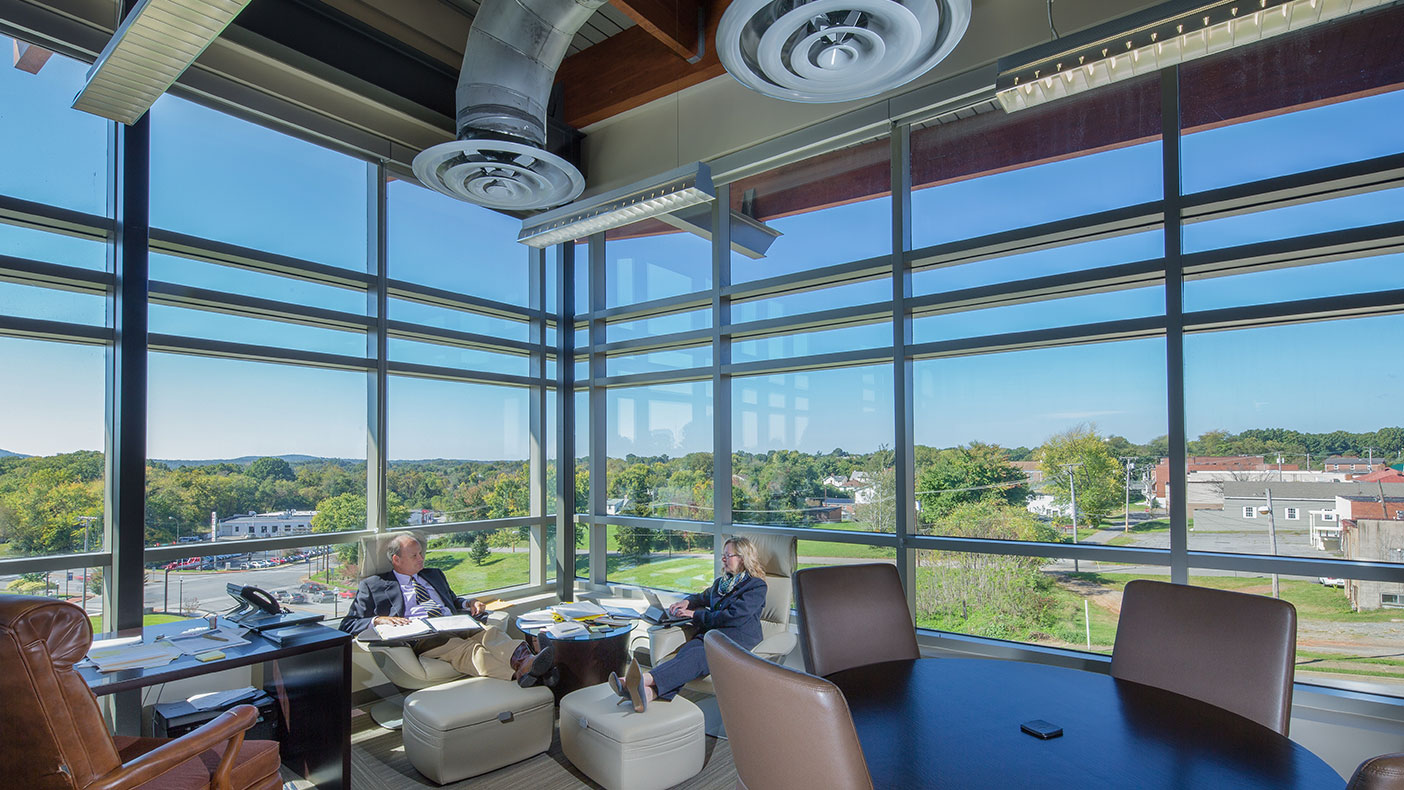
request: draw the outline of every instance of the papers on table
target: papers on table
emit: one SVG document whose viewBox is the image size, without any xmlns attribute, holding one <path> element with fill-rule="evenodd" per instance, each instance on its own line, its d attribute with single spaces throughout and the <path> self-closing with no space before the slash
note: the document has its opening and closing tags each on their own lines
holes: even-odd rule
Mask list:
<svg viewBox="0 0 1404 790">
<path fill-rule="evenodd" d="M 415 619 L 404 625 L 391 625 L 387 624 L 375 625 L 363 632 L 362 641 L 394 641 L 416 639 L 436 633 L 463 633 L 481 630 L 481 624 L 470 615 L 452 615 L 439 617 Z"/>
<path fill-rule="evenodd" d="M 587 634 L 589 630 L 584 624 L 571 620 L 551 624 L 545 628 L 546 632 L 555 638 L 568 638 Z"/>
<path fill-rule="evenodd" d="M 402 640 L 420 637 L 434 633 L 434 629 L 423 619 L 416 619 L 407 624 L 402 625 L 382 624 L 373 626 L 366 631 L 370 634 L 370 639 L 376 641 L 385 641 Z"/>
<path fill-rule="evenodd" d="M 244 638 L 242 629 L 222 627 L 212 631 L 201 629 L 172 637 L 168 641 L 178 647 L 184 654 L 195 655 L 214 650 L 220 650 L 248 644 L 249 640 Z"/>
<path fill-rule="evenodd" d="M 519 625 L 523 628 L 539 628 L 555 623 L 558 619 L 554 612 L 549 609 L 544 609 L 525 613 L 518 618 Z"/>
<path fill-rule="evenodd" d="M 551 610 L 566 620 L 578 620 L 601 616 L 606 614 L 606 609 L 591 601 L 578 601 L 580 602 L 564 603 L 551 607 Z"/>
<path fill-rule="evenodd" d="M 468 632 L 481 630 L 482 626 L 477 620 L 470 615 L 464 614 L 428 618 L 426 622 L 435 632 Z"/>
<path fill-rule="evenodd" d="M 207 710 L 224 708 L 231 704 L 256 696 L 260 692 L 252 687 L 244 687 L 235 689 L 197 694 L 189 697 L 187 701 L 198 710 Z"/>
<path fill-rule="evenodd" d="M 183 654 L 181 648 L 166 640 L 148 644 L 133 642 L 116 646 L 108 646 L 98 650 L 90 650 L 88 657 L 100 672 L 108 672 L 132 669 L 142 669 L 163 666 Z"/>
</svg>

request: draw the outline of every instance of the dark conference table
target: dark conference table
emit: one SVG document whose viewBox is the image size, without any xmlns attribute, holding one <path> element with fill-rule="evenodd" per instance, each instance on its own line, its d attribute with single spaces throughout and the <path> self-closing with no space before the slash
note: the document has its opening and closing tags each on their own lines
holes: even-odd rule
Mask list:
<svg viewBox="0 0 1404 790">
<path fill-rule="evenodd" d="M 875 788 L 1031 789 L 1040 788 L 1181 788 L 1256 788 L 1316 790 L 1343 788 L 1345 781 L 1318 756 L 1272 730 L 1217 707 L 1167 691 L 1097 673 L 1012 661 L 943 658 L 894 661 L 841 671 L 828 677 L 846 696 Z M 1064 728 L 1063 736 L 1043 741 L 1019 730 L 1021 722 L 1043 719 Z"/>
</svg>

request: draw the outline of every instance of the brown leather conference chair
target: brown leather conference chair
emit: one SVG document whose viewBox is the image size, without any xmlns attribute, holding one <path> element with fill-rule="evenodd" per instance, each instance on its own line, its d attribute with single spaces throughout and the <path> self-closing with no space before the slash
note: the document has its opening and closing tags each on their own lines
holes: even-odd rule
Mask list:
<svg viewBox="0 0 1404 790">
<path fill-rule="evenodd" d="M 798 571 L 794 578 L 799 638 L 806 671 L 822 677 L 846 669 L 885 661 L 920 658 L 912 618 L 895 566 L 875 563 L 808 568 Z"/>
<path fill-rule="evenodd" d="M 244 733 L 257 720 L 256 708 L 246 705 L 236 707 L 193 732 L 174 740 L 109 736 L 93 693 L 72 665 L 86 655 L 92 640 L 91 624 L 83 609 L 69 603 L 40 597 L 0 594 L 0 700 L 4 700 L 5 736 L 0 741 L 0 764 L 6 766 L 2 786 L 35 790 L 104 790 L 186 788 L 221 790 L 276 790 L 280 788 L 278 743 L 270 741 L 243 741 Z"/>
<path fill-rule="evenodd" d="M 1345 790 L 1404 790 L 1404 752 L 1374 757 L 1366 760 L 1356 769 Z"/>
<path fill-rule="evenodd" d="M 873 786 L 843 692 L 829 681 L 766 661 L 743 649 L 721 631 L 711 631 L 704 638 L 707 658 L 738 776 L 738 790 L 807 790 L 820 787 L 833 790 L 871 790 Z"/>
<path fill-rule="evenodd" d="M 1113 677 L 1162 688 L 1224 708 L 1287 735 L 1289 727 L 1295 654 L 1296 610 L 1290 603 L 1264 596 L 1145 580 L 1133 580 L 1124 589 L 1110 673 Z"/>
</svg>

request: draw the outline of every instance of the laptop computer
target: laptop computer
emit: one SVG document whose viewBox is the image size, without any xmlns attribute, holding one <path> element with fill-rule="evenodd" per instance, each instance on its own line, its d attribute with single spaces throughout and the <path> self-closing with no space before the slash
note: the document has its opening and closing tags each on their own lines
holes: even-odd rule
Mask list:
<svg viewBox="0 0 1404 790">
<path fill-rule="evenodd" d="M 690 617 L 675 617 L 668 613 L 667 608 L 661 601 L 655 593 L 645 588 L 642 592 L 650 605 L 641 617 L 646 621 L 657 625 L 668 626 L 679 625 L 692 622 Z"/>
</svg>

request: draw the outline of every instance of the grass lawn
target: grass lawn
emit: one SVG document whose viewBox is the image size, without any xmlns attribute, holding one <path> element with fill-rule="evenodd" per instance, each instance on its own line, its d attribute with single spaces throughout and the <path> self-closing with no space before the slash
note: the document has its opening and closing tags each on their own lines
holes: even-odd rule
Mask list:
<svg viewBox="0 0 1404 790">
<path fill-rule="evenodd" d="M 180 621 L 190 619 L 189 617 L 175 615 L 161 614 L 145 614 L 143 617 L 143 626 L 148 626 Z M 102 633 L 102 616 L 90 616 L 89 619 L 95 634 Z"/>
<path fill-rule="evenodd" d="M 1170 525 L 1168 519 L 1153 519 L 1132 525 L 1129 533 L 1119 535 L 1107 541 L 1106 545 L 1113 545 L 1117 546 L 1130 545 L 1136 542 L 1137 536 L 1154 533 L 1164 533 L 1169 531 Z M 1119 523 L 1108 528 L 1119 529 L 1123 526 Z"/>
</svg>

